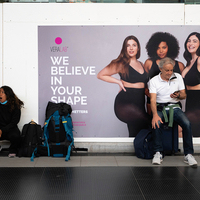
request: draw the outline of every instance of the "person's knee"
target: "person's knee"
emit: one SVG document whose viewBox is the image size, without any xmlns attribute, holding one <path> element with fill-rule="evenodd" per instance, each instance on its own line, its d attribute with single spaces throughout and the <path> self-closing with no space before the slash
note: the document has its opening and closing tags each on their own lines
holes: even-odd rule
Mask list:
<svg viewBox="0 0 200 200">
<path fill-rule="evenodd" d="M 183 128 L 190 129 L 191 127 L 191 123 L 187 118 L 183 120 L 185 121 L 184 122 L 182 128 L 185 129 Z"/>
<path fill-rule="evenodd" d="M 16 142 L 20 141 L 21 138 L 20 135 L 16 134 L 14 134 L 10 136 L 9 140 L 12 142 Z"/>
</svg>

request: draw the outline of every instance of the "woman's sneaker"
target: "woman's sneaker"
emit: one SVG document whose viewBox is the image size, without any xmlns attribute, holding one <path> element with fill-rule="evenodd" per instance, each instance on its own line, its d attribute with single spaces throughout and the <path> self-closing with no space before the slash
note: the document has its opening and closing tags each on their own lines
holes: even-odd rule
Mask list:
<svg viewBox="0 0 200 200">
<path fill-rule="evenodd" d="M 187 154 L 184 158 L 184 162 L 188 164 L 189 166 L 193 167 L 197 167 L 197 162 L 194 157 L 190 154 Z"/>
<path fill-rule="evenodd" d="M 161 152 L 156 152 L 156 154 L 154 154 L 154 157 L 152 161 L 152 164 L 156 165 L 160 165 L 163 160 L 162 159 L 162 154 L 159 153 Z"/>
<path fill-rule="evenodd" d="M 11 153 L 7 156 L 10 158 L 15 158 L 16 156 L 16 154 L 15 153 Z"/>
</svg>

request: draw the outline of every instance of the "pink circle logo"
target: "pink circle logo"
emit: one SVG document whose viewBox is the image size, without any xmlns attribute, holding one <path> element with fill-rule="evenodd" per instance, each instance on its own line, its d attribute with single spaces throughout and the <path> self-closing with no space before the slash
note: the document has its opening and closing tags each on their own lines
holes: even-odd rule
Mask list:
<svg viewBox="0 0 200 200">
<path fill-rule="evenodd" d="M 55 40 L 55 43 L 59 45 L 60 44 L 62 43 L 62 39 L 59 37 L 58 36 Z"/>
</svg>

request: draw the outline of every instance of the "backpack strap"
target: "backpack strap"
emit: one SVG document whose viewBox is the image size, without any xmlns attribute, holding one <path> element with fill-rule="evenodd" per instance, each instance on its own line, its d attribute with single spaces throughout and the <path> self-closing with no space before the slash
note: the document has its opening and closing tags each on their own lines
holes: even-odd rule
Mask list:
<svg viewBox="0 0 200 200">
<path fill-rule="evenodd" d="M 35 156 L 37 153 L 37 147 L 36 147 L 33 152 L 31 158 L 29 159 L 33 162 L 35 157 L 37 156 Z"/>
<path fill-rule="evenodd" d="M 65 160 L 66 161 L 68 161 L 70 158 L 71 149 L 74 144 L 73 134 L 72 130 L 73 131 L 72 127 L 69 127 L 73 125 L 72 124 L 72 122 L 70 125 L 71 119 L 68 117 L 70 117 L 69 113 L 66 117 L 64 116 L 62 116 L 62 122 L 66 132 L 66 137 L 67 137 L 69 141 L 71 141 L 70 145 L 69 145 L 67 154 Z M 69 123 L 69 126 L 67 124 Z"/>
<path fill-rule="evenodd" d="M 66 116 L 62 116 L 62 121 L 66 134 L 67 139 L 70 141 L 74 140 L 73 139 L 73 127 L 70 115 L 69 114 Z"/>
<path fill-rule="evenodd" d="M 38 124 L 35 125 L 36 129 L 37 137 L 38 141 L 40 141 L 42 136 L 42 130 L 40 125 Z"/>
<path fill-rule="evenodd" d="M 45 141 L 44 146 L 47 146 L 48 152 L 48 156 L 50 156 L 50 151 L 48 141 L 49 136 L 47 127 L 48 127 L 49 122 L 52 116 L 53 116 L 52 114 L 49 118 L 49 119 L 46 120 L 44 126 L 44 137 Z"/>
<path fill-rule="evenodd" d="M 55 133 L 56 139 L 57 142 L 60 141 L 59 135 L 60 129 L 60 121 L 62 120 L 60 114 L 59 116 L 59 111 L 58 110 L 54 112 L 52 117 L 51 120 L 52 121 L 54 130 L 56 134 Z"/>
</svg>

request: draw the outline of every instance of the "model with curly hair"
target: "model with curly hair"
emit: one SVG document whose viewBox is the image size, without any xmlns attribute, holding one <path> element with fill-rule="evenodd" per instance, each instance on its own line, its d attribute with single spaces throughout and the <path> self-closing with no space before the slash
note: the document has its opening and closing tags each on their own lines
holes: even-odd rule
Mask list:
<svg viewBox="0 0 200 200">
<path fill-rule="evenodd" d="M 103 69 L 98 73 L 97 78 L 107 82 L 118 84 L 120 88 L 119 92 L 115 99 L 114 109 L 115 113 L 119 120 L 120 120 L 127 124 L 129 132 L 129 137 L 135 137 L 140 130 L 146 127 L 147 129 L 149 121 L 148 120 L 148 116 L 145 110 L 145 88 L 147 83 L 148 77 L 141 62 L 137 60 L 140 56 L 140 44 L 138 40 L 135 36 L 129 36 L 124 40 L 121 52 L 117 59 L 112 60 L 110 64 Z M 117 79 L 111 76 L 115 74 L 119 74 L 120 78 L 121 79 Z"/>
<path fill-rule="evenodd" d="M 8 140 L 12 143 L 11 144 L 9 148 L 9 157 L 15 157 L 17 153 L 17 151 L 20 146 L 20 131 L 17 125 L 19 123 L 21 115 L 21 108 L 22 108 L 24 104 L 15 94 L 12 89 L 8 86 L 2 86 L 0 89 L 0 140 Z"/>
<path fill-rule="evenodd" d="M 187 97 L 186 102 L 186 114 L 189 119 L 191 123 L 192 128 L 193 136 L 198 137 L 200 136 L 200 131 L 199 133 L 200 127 L 200 97 L 200 57 L 199 59 L 200 53 L 200 33 L 196 32 L 192 32 L 187 38 L 184 45 L 185 47 L 184 57 L 187 62 L 186 67 L 183 71 L 182 74 L 183 77 L 185 82 L 186 88 Z"/>
<path fill-rule="evenodd" d="M 160 73 L 160 69 L 159 69 L 158 65 L 161 59 L 168 57 L 174 60 L 175 60 L 174 72 L 181 74 L 184 69 L 184 64 L 174 59 L 178 56 L 179 52 L 179 45 L 178 41 L 172 34 L 165 32 L 155 32 L 150 38 L 146 45 L 146 47 L 147 53 L 149 58 L 145 61 L 144 67 L 149 76 L 150 79 Z M 147 103 L 147 111 L 150 115 L 151 114 L 150 101 L 149 96 L 148 94 Z"/>
</svg>

